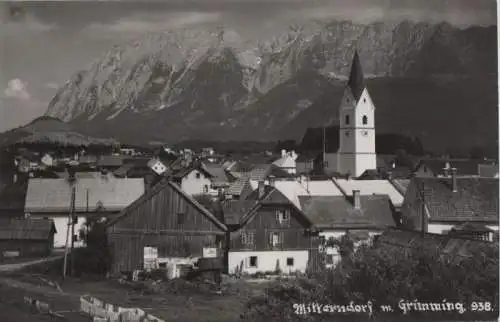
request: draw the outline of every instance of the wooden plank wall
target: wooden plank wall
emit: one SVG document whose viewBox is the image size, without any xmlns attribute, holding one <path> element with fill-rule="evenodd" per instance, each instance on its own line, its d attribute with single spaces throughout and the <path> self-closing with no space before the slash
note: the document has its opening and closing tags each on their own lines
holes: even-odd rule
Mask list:
<svg viewBox="0 0 500 322">
<path fill-rule="evenodd" d="M 114 263 L 111 272 L 129 271 L 140 268 L 143 260 L 143 250 L 145 246 L 158 247 L 160 257 L 184 257 L 191 256 L 196 257 L 201 256 L 204 247 L 224 247 L 225 233 L 190 202 L 173 188 L 167 184 L 160 192 L 131 211 L 129 215 L 118 222 L 108 230 L 109 240 Z M 183 223 L 179 222 L 178 213 L 183 213 Z"/>
<path fill-rule="evenodd" d="M 308 226 L 304 221 L 300 214 L 296 213 L 294 209 L 288 206 L 279 206 L 265 206 L 258 211 L 254 218 L 238 231 L 231 233 L 230 248 L 231 251 L 240 251 L 244 250 L 253 251 L 278 250 L 302 250 L 309 249 L 310 237 L 306 233 Z M 289 225 L 281 225 L 276 218 L 276 209 L 288 209 L 290 212 L 290 221 Z M 275 232 L 281 233 L 283 237 L 283 242 L 276 247 L 271 247 L 270 242 L 269 235 Z M 241 233 L 251 233 L 255 234 L 254 239 L 254 244 L 250 246 L 242 244 Z"/>
</svg>

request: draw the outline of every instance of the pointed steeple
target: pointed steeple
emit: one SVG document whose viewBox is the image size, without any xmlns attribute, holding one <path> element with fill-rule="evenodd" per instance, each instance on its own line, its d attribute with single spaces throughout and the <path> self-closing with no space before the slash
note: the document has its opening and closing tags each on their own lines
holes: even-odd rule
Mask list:
<svg viewBox="0 0 500 322">
<path fill-rule="evenodd" d="M 357 50 L 355 51 L 351 67 L 350 76 L 347 85 L 350 88 L 355 100 L 358 101 L 365 87 L 364 77 L 359 57 Z"/>
</svg>

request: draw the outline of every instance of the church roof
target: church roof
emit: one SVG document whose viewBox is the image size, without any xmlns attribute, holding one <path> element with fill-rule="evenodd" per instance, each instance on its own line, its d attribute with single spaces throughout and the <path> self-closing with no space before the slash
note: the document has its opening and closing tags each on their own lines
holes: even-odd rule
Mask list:
<svg viewBox="0 0 500 322">
<path fill-rule="evenodd" d="M 357 49 L 354 54 L 353 61 L 352 60 L 351 70 L 349 78 L 347 85 L 350 89 L 353 95 L 355 100 L 358 101 L 365 87 L 364 77 Z"/>
</svg>

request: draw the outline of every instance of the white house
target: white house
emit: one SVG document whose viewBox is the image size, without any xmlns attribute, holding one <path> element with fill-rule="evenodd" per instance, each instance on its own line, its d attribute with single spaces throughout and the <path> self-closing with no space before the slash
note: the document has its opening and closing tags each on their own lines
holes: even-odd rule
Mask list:
<svg viewBox="0 0 500 322">
<path fill-rule="evenodd" d="M 224 221 L 230 231 L 228 259 L 228 273 L 233 274 L 247 274 L 279 272 L 286 274 L 298 272 L 305 273 L 308 266 L 310 258 L 311 237 L 305 232 L 312 227 L 311 222 L 275 187 L 270 186 L 261 181 L 256 189 L 245 200 L 226 200 L 223 204 Z"/>
<path fill-rule="evenodd" d="M 141 196 L 145 191 L 143 179 L 117 179 L 111 176 L 103 176 L 91 178 L 78 178 L 74 184 L 75 194 L 75 202 L 74 206 L 76 221 L 75 228 L 76 240 L 75 247 L 83 246 L 83 242 L 78 238 L 78 231 L 85 226 L 86 218 L 99 217 L 111 218 Z M 28 182 L 28 186 L 25 201 L 25 216 L 32 218 L 48 218 L 54 221 L 57 232 L 54 237 L 54 247 L 65 247 L 72 196 L 72 187 L 67 179 L 30 178 Z"/>
<path fill-rule="evenodd" d="M 339 130 L 339 147 L 337 153 L 325 153 L 325 171 L 332 173 L 350 174 L 355 177 L 359 176 L 367 170 L 375 170 L 377 167 L 375 145 L 375 106 L 366 87 L 359 57 L 357 52 L 355 52 L 351 69 L 350 77 L 346 85 L 339 110 L 340 127 Z"/>
<path fill-rule="evenodd" d="M 177 183 L 181 188 L 185 192 L 189 195 L 217 194 L 218 193 L 211 188 L 212 182 L 212 175 L 200 164 L 192 164 L 191 166 L 182 169 L 173 175 L 173 181 Z"/>
<path fill-rule="evenodd" d="M 273 162 L 273 166 L 274 165 L 282 169 L 291 174 L 295 174 L 296 172 L 296 160 L 298 156 L 295 152 L 296 151 L 290 151 L 282 150 L 281 155 L 281 157 L 277 160 Z"/>
</svg>

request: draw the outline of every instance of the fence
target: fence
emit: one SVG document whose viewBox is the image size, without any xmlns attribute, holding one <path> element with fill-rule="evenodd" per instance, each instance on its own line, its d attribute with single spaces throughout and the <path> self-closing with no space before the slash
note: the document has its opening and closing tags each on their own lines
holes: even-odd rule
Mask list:
<svg viewBox="0 0 500 322">
<path fill-rule="evenodd" d="M 80 310 L 92 317 L 94 322 L 166 322 L 138 308 L 125 308 L 113 305 L 114 304 L 107 303 L 94 297 L 85 295 L 80 297 Z"/>
</svg>

